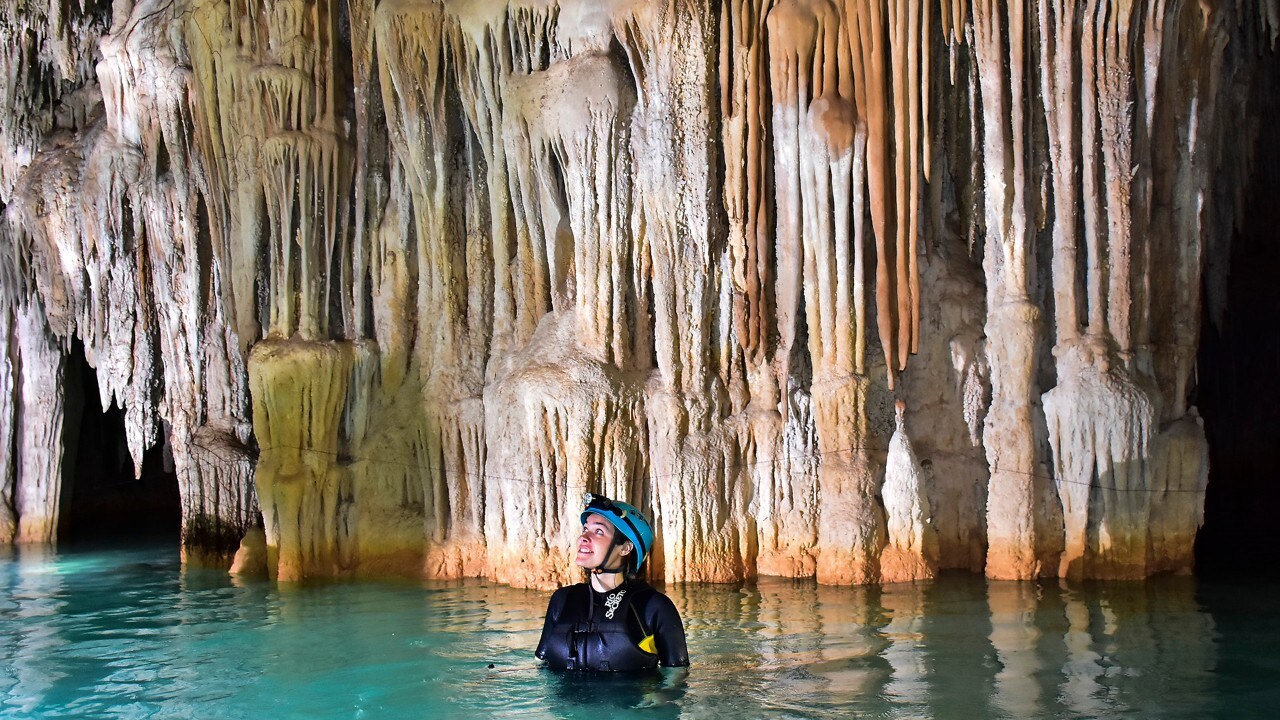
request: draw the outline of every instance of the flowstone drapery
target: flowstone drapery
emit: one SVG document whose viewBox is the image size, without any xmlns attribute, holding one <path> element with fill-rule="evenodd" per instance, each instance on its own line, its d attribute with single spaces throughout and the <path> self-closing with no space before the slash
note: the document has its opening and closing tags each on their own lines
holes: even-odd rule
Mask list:
<svg viewBox="0 0 1280 720">
<path fill-rule="evenodd" d="M 1258 53 L 1274 51 L 1280 3 L 1256 0 L 1225 6 L 1176 0 L 688 0 L 139 0 L 102 11 L 11 3 L 0 41 L 10 71 L 0 78 L 0 200 L 7 206 L 0 266 L 0 536 L 20 542 L 55 540 L 62 440 L 59 350 L 80 339 L 108 403 L 124 407 L 131 454 L 168 440 L 183 500 L 184 549 L 189 560 L 225 565 L 282 579 L 347 575 L 486 576 L 523 586 L 548 586 L 575 576 L 569 554 L 582 492 L 601 492 L 644 507 L 659 530 L 651 573 L 669 581 L 731 581 L 767 573 L 841 583 L 912 581 L 955 567 L 1006 579 L 1048 576 L 1130 578 L 1190 569 L 1208 474 L 1205 435 L 1192 401 L 1199 330 L 1207 253 L 1229 238 L 1233 209 L 1213 206 L 1246 177 L 1223 118 L 1248 117 L 1239 88 Z"/>
</svg>

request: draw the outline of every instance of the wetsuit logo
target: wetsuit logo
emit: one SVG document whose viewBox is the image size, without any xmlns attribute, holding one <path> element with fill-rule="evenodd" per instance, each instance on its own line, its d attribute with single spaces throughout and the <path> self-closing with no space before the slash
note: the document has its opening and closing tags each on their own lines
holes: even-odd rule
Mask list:
<svg viewBox="0 0 1280 720">
<path fill-rule="evenodd" d="M 613 619 L 615 613 L 627 591 L 625 589 L 613 594 L 606 596 L 605 603 L 607 610 L 604 616 L 608 619 Z"/>
</svg>

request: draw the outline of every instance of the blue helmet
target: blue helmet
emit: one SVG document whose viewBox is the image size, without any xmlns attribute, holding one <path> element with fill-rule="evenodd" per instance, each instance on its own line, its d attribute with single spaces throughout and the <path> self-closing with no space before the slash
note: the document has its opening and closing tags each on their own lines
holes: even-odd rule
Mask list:
<svg viewBox="0 0 1280 720">
<path fill-rule="evenodd" d="M 596 514 L 610 521 L 635 548 L 635 560 L 633 572 L 637 572 L 652 549 L 654 538 L 654 534 L 650 523 L 639 509 L 627 503 L 614 501 L 606 497 L 587 493 L 585 497 L 585 506 L 579 520 L 585 524 L 588 515 Z"/>
</svg>

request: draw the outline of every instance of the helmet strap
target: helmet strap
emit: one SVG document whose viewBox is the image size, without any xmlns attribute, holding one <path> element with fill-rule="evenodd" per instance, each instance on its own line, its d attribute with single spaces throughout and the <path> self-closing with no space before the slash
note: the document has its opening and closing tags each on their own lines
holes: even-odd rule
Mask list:
<svg viewBox="0 0 1280 720">
<path fill-rule="evenodd" d="M 612 568 L 604 567 L 608 560 L 614 549 L 620 545 L 619 539 L 622 535 L 621 531 L 616 531 L 606 555 L 605 560 L 598 566 L 590 570 L 590 573 L 594 575 L 605 574 L 614 574 L 625 573 L 626 563 L 625 555 L 623 558 L 621 566 Z"/>
</svg>

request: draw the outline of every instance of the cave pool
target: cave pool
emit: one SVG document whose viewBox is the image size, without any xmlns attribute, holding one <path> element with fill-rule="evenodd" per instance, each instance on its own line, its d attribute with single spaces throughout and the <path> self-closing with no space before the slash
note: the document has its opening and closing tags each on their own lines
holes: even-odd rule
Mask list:
<svg viewBox="0 0 1280 720">
<path fill-rule="evenodd" d="M 1280 718 L 1280 582 L 1228 582 L 1166 576 L 1143 583 L 1001 583 L 962 573 L 926 583 L 868 588 L 826 587 L 807 581 L 765 578 L 748 585 L 678 585 L 667 588 L 685 617 L 693 666 L 687 678 L 597 678 L 558 674 L 539 668 L 532 655 L 548 593 L 514 589 L 490 582 L 336 582 L 290 586 L 233 580 L 221 572 L 182 569 L 174 546 L 154 546 L 58 552 L 32 547 L 0 554 L 0 718 L 152 718 L 206 720 L 324 718 L 1105 718 Z"/>
</svg>

